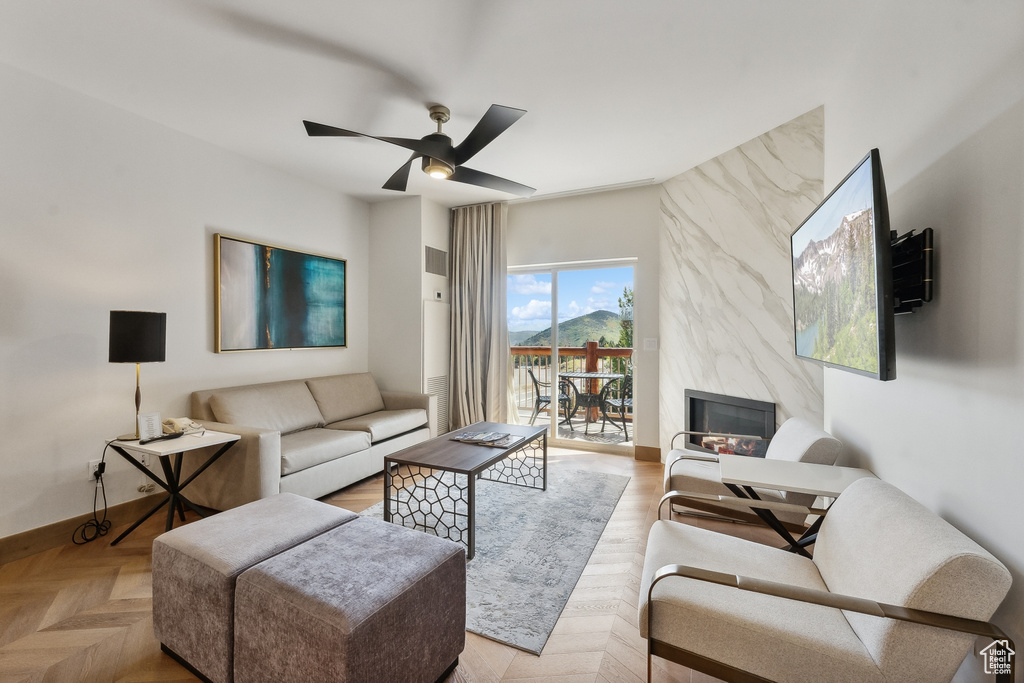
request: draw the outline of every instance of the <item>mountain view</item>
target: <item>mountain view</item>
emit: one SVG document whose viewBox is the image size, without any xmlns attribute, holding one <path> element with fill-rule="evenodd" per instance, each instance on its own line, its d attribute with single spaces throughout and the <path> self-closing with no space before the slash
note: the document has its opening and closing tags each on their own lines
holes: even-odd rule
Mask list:
<svg viewBox="0 0 1024 683">
<path fill-rule="evenodd" d="M 522 342 L 539 333 L 537 330 L 510 330 L 509 333 L 510 346 L 517 346 L 522 345 Z"/>
<path fill-rule="evenodd" d="M 608 344 L 618 343 L 620 334 L 620 314 L 605 310 L 600 310 L 559 323 L 558 328 L 559 346 L 564 347 L 583 347 L 587 341 L 599 341 L 603 336 Z M 510 332 L 510 338 L 513 345 L 522 346 L 549 346 L 551 342 L 551 327 L 515 342 L 517 332 Z"/>
<path fill-rule="evenodd" d="M 867 209 L 844 216 L 838 228 L 829 236 L 819 241 L 810 241 L 800 255 L 794 258 L 795 316 L 798 354 L 836 364 L 872 372 L 878 371 L 877 317 L 873 239 L 874 230 L 872 210 Z"/>
</svg>

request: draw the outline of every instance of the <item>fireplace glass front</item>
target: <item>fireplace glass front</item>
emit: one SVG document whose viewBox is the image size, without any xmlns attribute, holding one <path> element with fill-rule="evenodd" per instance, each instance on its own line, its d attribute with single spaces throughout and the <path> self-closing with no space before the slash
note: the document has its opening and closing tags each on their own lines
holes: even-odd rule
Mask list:
<svg viewBox="0 0 1024 683">
<path fill-rule="evenodd" d="M 685 427 L 687 431 L 713 432 L 770 438 L 775 434 L 775 407 L 774 403 L 697 391 L 688 389 L 684 391 L 685 403 Z M 767 449 L 767 441 L 738 437 L 703 437 L 691 434 L 688 438 L 688 448 L 710 452 L 733 453 L 763 457 Z"/>
</svg>

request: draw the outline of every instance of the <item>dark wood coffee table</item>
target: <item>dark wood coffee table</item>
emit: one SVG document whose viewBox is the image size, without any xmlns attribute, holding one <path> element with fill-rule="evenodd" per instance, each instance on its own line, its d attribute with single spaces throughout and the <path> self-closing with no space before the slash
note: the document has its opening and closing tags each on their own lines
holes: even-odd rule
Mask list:
<svg viewBox="0 0 1024 683">
<path fill-rule="evenodd" d="M 547 428 L 480 422 L 456 431 L 436 437 L 385 457 L 384 498 L 383 520 L 425 531 L 464 544 L 467 549 L 467 558 L 472 559 L 475 552 L 475 481 L 480 479 L 546 490 L 547 460 Z M 462 432 L 502 432 L 524 437 L 522 442 L 506 449 L 454 441 L 451 437 Z"/>
</svg>

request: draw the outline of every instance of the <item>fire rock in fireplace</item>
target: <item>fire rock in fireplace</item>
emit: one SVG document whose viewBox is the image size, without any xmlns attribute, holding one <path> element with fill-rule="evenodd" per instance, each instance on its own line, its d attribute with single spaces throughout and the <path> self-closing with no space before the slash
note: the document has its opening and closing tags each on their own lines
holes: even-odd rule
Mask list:
<svg viewBox="0 0 1024 683">
<path fill-rule="evenodd" d="M 685 403 L 685 427 L 687 431 L 712 432 L 761 437 L 768 440 L 775 434 L 775 403 L 685 389 L 684 393 Z M 709 452 L 733 453 L 764 457 L 767 449 L 767 441 L 738 437 L 704 437 L 692 435 L 688 437 L 688 448 Z"/>
</svg>

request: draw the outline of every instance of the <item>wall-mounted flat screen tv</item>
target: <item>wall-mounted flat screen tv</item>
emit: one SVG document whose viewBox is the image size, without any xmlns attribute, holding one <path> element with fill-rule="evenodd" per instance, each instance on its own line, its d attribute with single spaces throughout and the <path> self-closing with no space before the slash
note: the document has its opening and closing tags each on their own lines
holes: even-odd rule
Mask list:
<svg viewBox="0 0 1024 683">
<path fill-rule="evenodd" d="M 895 348 L 889 215 L 879 152 L 874 148 L 817 207 L 791 236 L 796 356 L 828 366 L 884 380 L 895 379 Z"/>
</svg>

